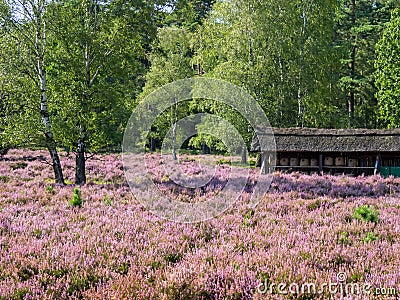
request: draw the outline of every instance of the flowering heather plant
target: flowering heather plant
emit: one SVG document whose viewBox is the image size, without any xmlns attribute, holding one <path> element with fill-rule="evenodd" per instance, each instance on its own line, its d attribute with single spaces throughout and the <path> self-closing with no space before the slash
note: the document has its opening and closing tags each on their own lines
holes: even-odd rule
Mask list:
<svg viewBox="0 0 400 300">
<path fill-rule="evenodd" d="M 190 176 L 196 175 L 192 182 L 183 182 L 188 184 L 193 183 L 204 182 L 205 184 L 200 188 L 191 188 L 190 185 L 179 185 L 172 179 L 176 179 L 179 183 L 182 180 L 181 175 L 174 165 L 172 168 L 166 167 L 160 155 L 147 155 L 146 160 L 147 166 L 151 175 L 156 188 L 157 188 L 165 194 L 173 199 L 184 202 L 194 202 L 205 201 L 210 197 L 218 193 L 223 189 L 227 182 L 230 174 L 230 168 L 226 165 L 220 165 L 214 164 L 214 168 L 212 169 L 206 167 L 202 168 L 200 164 L 200 160 L 205 160 L 206 156 L 197 155 L 196 159 L 190 159 L 184 154 L 180 162 L 179 167 L 183 174 Z"/>
<path fill-rule="evenodd" d="M 400 179 L 375 176 L 357 177 L 276 173 L 270 191 L 264 195 L 257 207 L 251 210 L 247 204 L 254 183 L 252 175 L 236 206 L 216 218 L 202 223 L 186 224 L 168 222 L 149 213 L 138 203 L 125 181 L 120 155 L 95 155 L 88 163 L 88 183 L 79 189 L 86 204 L 79 209 L 69 209 L 66 203 L 71 200 L 75 186 L 71 185 L 64 187 L 53 184 L 51 168 L 44 162 L 49 159 L 45 151 L 11 150 L 0 161 L 0 178 L 8 178 L 0 181 L 0 299 L 273 299 L 379 299 L 377 295 L 330 294 L 327 289 L 323 293 L 310 295 L 273 293 L 261 294 L 258 290 L 259 285 L 267 281 L 274 284 L 313 283 L 318 286 L 337 281 L 337 273 L 344 272 L 348 283 L 370 284 L 374 288 L 383 287 L 400 289 Z M 199 201 L 212 195 L 213 190 L 191 191 L 189 195 L 181 196 L 187 189 L 177 191 L 170 181 L 163 183 L 159 180 L 163 176 L 156 158 L 149 155 L 149 168 L 153 170 L 156 186 L 184 201 Z M 364 205 L 379 213 L 379 222 L 365 222 L 353 218 L 355 211 Z M 61 152 L 61 159 L 68 181 L 74 181 L 74 159 Z M 216 185 L 223 183 L 226 165 L 220 165 L 218 178 L 213 178 Z M 139 161 L 131 168 L 142 173 L 143 163 Z M 18 162 L 26 162 L 25 168 L 12 168 Z M 196 161 L 185 161 L 188 171 Z M 109 206 L 106 198 L 113 201 Z"/>
</svg>

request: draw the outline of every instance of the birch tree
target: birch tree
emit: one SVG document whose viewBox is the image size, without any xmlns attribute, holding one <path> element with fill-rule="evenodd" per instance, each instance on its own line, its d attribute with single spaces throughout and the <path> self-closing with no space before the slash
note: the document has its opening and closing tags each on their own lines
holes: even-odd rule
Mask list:
<svg viewBox="0 0 400 300">
<path fill-rule="evenodd" d="M 334 92 L 329 90 L 332 80 L 330 67 L 334 61 L 333 36 L 333 29 L 337 1 L 329 0 L 310 1 L 310 0 L 280 1 L 231 0 L 233 1 L 217 1 L 199 33 L 201 41 L 197 57 L 202 64 L 206 75 L 228 80 L 243 87 L 250 92 L 264 109 L 271 123 L 276 126 L 325 126 L 329 124 L 332 111 L 329 104 Z M 321 114 L 327 117 L 321 119 Z"/>
<path fill-rule="evenodd" d="M 57 106 L 64 108 L 57 112 L 59 119 L 65 121 L 55 124 L 63 143 L 74 151 L 76 164 L 75 171 L 75 184 L 84 184 L 86 180 L 86 160 L 88 152 L 115 146 L 121 142 L 125 123 L 129 117 L 129 108 L 134 106 L 135 99 L 141 88 L 146 65 L 145 49 L 155 34 L 155 28 L 151 18 L 153 8 L 145 1 L 122 1 L 117 0 L 106 2 L 95 0 L 60 2 L 53 6 L 53 11 L 57 16 L 53 24 L 53 29 L 56 34 L 51 46 L 53 51 L 51 70 L 52 80 L 51 84 Z"/>
<path fill-rule="evenodd" d="M 32 102 L 33 110 L 38 112 L 38 116 L 40 116 L 44 143 L 48 150 L 51 158 L 56 183 L 64 184 L 64 179 L 56 142 L 53 130 L 51 117 L 49 112 L 48 97 L 47 74 L 47 65 L 46 63 L 48 51 L 47 40 L 48 31 L 47 27 L 48 23 L 48 11 L 49 2 L 45 0 L 8 0 L 1 3 L 3 8 L 1 13 L 2 25 L 8 28 L 8 33 L 11 38 L 10 42 L 17 46 L 18 51 L 22 52 L 25 57 L 18 59 L 12 63 L 23 63 L 23 65 L 14 65 L 15 69 L 19 70 L 25 77 L 33 85 L 35 90 L 33 94 L 37 96 L 37 100 Z M 34 124 L 25 124 L 28 128 Z M 37 141 L 39 145 L 42 142 Z"/>
</svg>

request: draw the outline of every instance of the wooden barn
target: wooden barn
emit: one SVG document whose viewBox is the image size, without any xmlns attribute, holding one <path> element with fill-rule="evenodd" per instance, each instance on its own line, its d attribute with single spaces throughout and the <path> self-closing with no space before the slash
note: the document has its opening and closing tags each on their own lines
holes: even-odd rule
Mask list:
<svg viewBox="0 0 400 300">
<path fill-rule="evenodd" d="M 263 172 L 269 172 L 274 169 L 307 172 L 320 172 L 336 174 L 343 173 L 358 175 L 362 174 L 369 175 L 379 172 L 385 176 L 391 175 L 400 176 L 400 129 L 383 130 L 371 129 L 325 129 L 303 128 L 271 128 L 273 129 L 259 135 L 269 135 L 273 132 L 276 145 L 276 152 L 270 152 L 264 151 L 262 154 L 261 165 Z M 254 139 L 251 151 L 261 152 L 261 148 L 257 139 Z"/>
</svg>

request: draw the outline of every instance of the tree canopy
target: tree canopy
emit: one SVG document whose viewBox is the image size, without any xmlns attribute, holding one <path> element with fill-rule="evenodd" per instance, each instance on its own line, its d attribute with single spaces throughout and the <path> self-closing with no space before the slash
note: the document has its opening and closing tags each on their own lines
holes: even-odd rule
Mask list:
<svg viewBox="0 0 400 300">
<path fill-rule="evenodd" d="M 394 0 L 295 0 L 291 1 L 221 0 L 114 0 L 110 1 L 88 0 L 59 1 L 55 0 L 0 0 L 0 148 L 29 146 L 46 147 L 51 155 L 57 182 L 64 182 L 57 149 L 63 148 L 76 154 L 76 184 L 86 182 L 85 162 L 88 152 L 120 148 L 125 124 L 135 106 L 154 90 L 175 80 L 199 76 L 223 79 L 240 86 L 253 96 L 263 109 L 273 126 L 328 127 L 342 128 L 353 127 L 397 127 L 400 123 L 399 84 L 399 2 Z M 148 144 L 153 151 L 177 119 L 200 112 L 217 114 L 235 126 L 249 145 L 253 131 L 242 117 L 230 108 L 209 99 L 193 99 L 165 111 L 153 125 Z M 219 142 L 209 136 L 196 136 L 184 146 L 198 147 L 205 144 L 216 149 L 224 149 Z M 215 120 L 206 117 L 200 126 L 211 126 Z"/>
<path fill-rule="evenodd" d="M 400 126 L 400 9 L 393 10 L 391 21 L 386 24 L 383 34 L 377 45 L 376 76 L 376 81 L 378 90 L 377 94 L 379 109 L 379 120 L 384 127 L 395 128 Z"/>
</svg>

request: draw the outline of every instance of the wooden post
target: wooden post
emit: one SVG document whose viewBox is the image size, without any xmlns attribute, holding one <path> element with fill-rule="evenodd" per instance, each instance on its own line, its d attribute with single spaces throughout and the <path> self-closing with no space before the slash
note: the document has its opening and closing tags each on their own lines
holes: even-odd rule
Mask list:
<svg viewBox="0 0 400 300">
<path fill-rule="evenodd" d="M 379 171 L 379 155 L 377 155 L 376 158 L 374 171 L 374 175 L 376 175 Z"/>
<path fill-rule="evenodd" d="M 276 164 L 276 154 L 275 152 L 271 152 L 269 156 L 268 169 L 268 173 L 272 173 L 273 172 L 273 168 L 275 168 Z"/>
<path fill-rule="evenodd" d="M 323 158 L 322 154 L 319 154 L 319 171 L 321 174 L 322 170 L 323 162 Z"/>
<path fill-rule="evenodd" d="M 269 152 L 263 152 L 262 155 L 261 172 L 261 174 L 265 174 L 267 173 L 267 169 L 269 169 L 269 158 L 268 160 L 269 156 Z"/>
<path fill-rule="evenodd" d="M 257 156 L 256 167 L 260 167 L 261 169 L 262 161 L 262 153 L 258 153 Z"/>
</svg>

